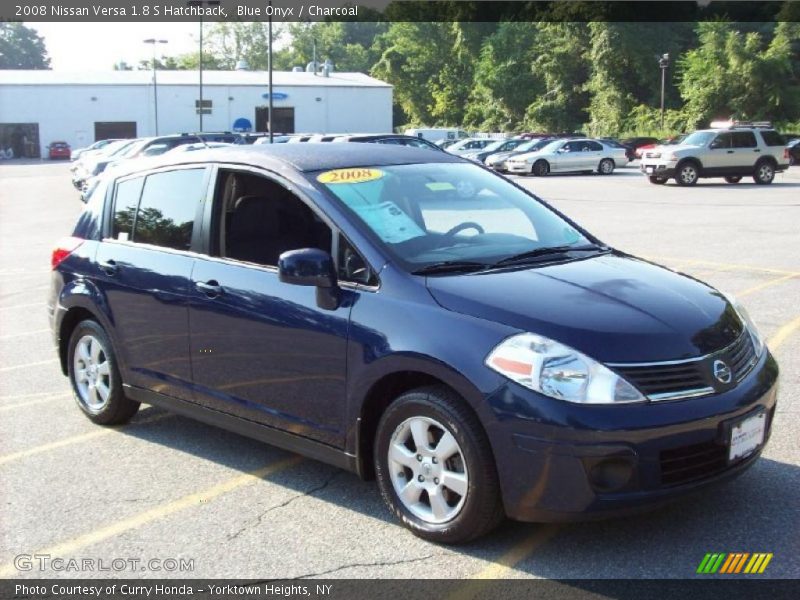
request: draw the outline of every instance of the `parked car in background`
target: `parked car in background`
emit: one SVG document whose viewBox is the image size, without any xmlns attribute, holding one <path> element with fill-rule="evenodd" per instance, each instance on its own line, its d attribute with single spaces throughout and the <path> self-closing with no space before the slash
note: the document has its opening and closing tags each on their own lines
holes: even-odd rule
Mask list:
<svg viewBox="0 0 800 600">
<path fill-rule="evenodd" d="M 506 166 L 509 173 L 528 174 L 543 176 L 558 172 L 595 172 L 602 175 L 612 174 L 616 167 L 626 165 L 628 161 L 624 148 L 612 147 L 597 140 L 585 138 L 583 139 L 557 139 L 552 141 L 539 150 L 514 156 L 506 160 Z"/>
<path fill-rule="evenodd" d="M 110 144 L 114 142 L 119 141 L 119 139 L 107 139 L 103 140 L 100 140 L 87 147 L 78 149 L 72 151 L 72 155 L 71 157 L 73 161 L 77 160 L 86 153 L 98 151 L 106 147 Z"/>
<path fill-rule="evenodd" d="M 413 136 L 397 134 L 347 134 L 336 137 L 333 141 L 338 142 L 375 143 L 379 144 L 414 147 L 431 150 L 442 151 L 441 147 L 423 138 Z"/>
<path fill-rule="evenodd" d="M 409 128 L 404 131 L 404 135 L 422 138 L 435 143 L 435 142 L 445 140 L 460 140 L 470 137 L 466 131 L 456 128 Z"/>
<path fill-rule="evenodd" d="M 69 160 L 71 157 L 71 149 L 68 143 L 64 141 L 52 141 L 47 147 L 47 154 L 49 159 L 54 160 Z"/>
<path fill-rule="evenodd" d="M 154 405 L 375 479 L 388 513 L 418 536 L 436 543 L 464 543 L 490 532 L 507 517 L 524 521 L 572 521 L 629 514 L 731 480 L 756 464 L 769 439 L 777 405 L 779 366 L 742 305 L 703 282 L 612 248 L 529 192 L 475 164 L 445 153 L 360 144 L 280 145 L 201 151 L 127 163 L 99 186 L 71 232 L 53 248 L 47 308 L 56 360 L 72 391 L 76 409 L 98 427 L 127 423 L 143 404 Z M 757 476 L 746 487 L 725 490 L 747 501 L 760 482 Z M 71 475 L 78 479 L 96 468 L 89 460 L 76 460 Z M 350 494 L 363 494 L 364 487 L 342 478 Z M 207 510 L 208 527 L 222 525 L 219 515 Z M 109 519 L 120 518 L 130 511 L 113 505 Z"/>
<path fill-rule="evenodd" d="M 621 139 L 620 143 L 625 146 L 631 148 L 634 154 L 635 159 L 640 157 L 636 154 L 636 150 L 642 146 L 644 146 L 658 143 L 658 138 L 652 137 L 633 137 L 629 138 Z"/>
<path fill-rule="evenodd" d="M 484 160 L 485 165 L 499 172 L 507 172 L 506 161 L 511 157 L 530 152 L 534 152 L 542 148 L 556 138 L 534 138 L 526 140 L 521 144 L 511 151 L 499 152 L 488 155 Z"/>
<path fill-rule="evenodd" d="M 445 149 L 451 146 L 459 141 L 460 140 L 454 139 L 443 139 L 436 142 L 435 143 L 439 148 Z"/>
<path fill-rule="evenodd" d="M 599 137 L 598 140 L 604 143 L 613 147 L 621 148 L 625 149 L 628 160 L 631 161 L 636 158 L 634 148 L 621 142 L 621 141 L 615 138 L 607 137 Z"/>
<path fill-rule="evenodd" d="M 497 140 L 490 143 L 480 150 L 474 151 L 468 151 L 461 154 L 462 157 L 483 164 L 487 157 L 498 152 L 510 152 L 529 141 L 521 138 L 512 138 L 514 139 Z"/>
<path fill-rule="evenodd" d="M 679 144 L 671 146 L 660 146 L 645 152 L 639 167 L 652 184 L 663 184 L 673 176 L 679 185 L 694 186 L 700 178 L 715 177 L 724 177 L 727 182 L 736 184 L 745 176 L 752 176 L 755 182 L 762 185 L 772 183 L 775 174 L 789 167 L 790 155 L 784 139 L 768 122 L 742 122 L 733 121 L 713 124 L 713 128 L 696 131 L 685 138 Z"/>
<path fill-rule="evenodd" d="M 184 144 L 176 147 L 168 151 L 168 153 L 177 154 L 183 152 L 189 152 L 214 148 L 221 148 L 234 146 L 239 144 L 234 144 L 222 142 L 203 142 L 199 143 Z"/>
<path fill-rule="evenodd" d="M 466 138 L 468 139 L 463 139 L 452 145 L 447 148 L 446 151 L 452 154 L 459 155 L 459 156 L 465 153 L 473 151 L 479 151 L 495 141 L 490 138 Z"/>
<path fill-rule="evenodd" d="M 277 134 L 273 135 L 272 144 L 282 143 L 286 143 L 291 139 L 291 135 Z M 256 145 L 270 144 L 270 140 L 268 135 L 264 135 L 252 140 L 245 143 Z"/>
<path fill-rule="evenodd" d="M 681 134 L 660 140 L 655 143 L 639 146 L 634 152 L 634 157 L 637 159 L 641 159 L 643 154 L 648 151 L 652 150 L 657 147 L 662 146 L 679 145 L 681 141 L 687 137 L 687 134 Z"/>
<path fill-rule="evenodd" d="M 788 143 L 787 147 L 787 151 L 789 155 L 789 161 L 790 165 L 795 165 L 800 164 L 800 139 L 794 139 Z"/>
</svg>

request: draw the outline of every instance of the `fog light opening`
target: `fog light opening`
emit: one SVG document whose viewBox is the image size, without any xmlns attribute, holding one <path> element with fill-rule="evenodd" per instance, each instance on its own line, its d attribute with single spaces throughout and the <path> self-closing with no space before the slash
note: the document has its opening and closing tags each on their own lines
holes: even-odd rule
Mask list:
<svg viewBox="0 0 800 600">
<path fill-rule="evenodd" d="M 604 492 L 610 492 L 618 490 L 626 486 L 630 481 L 633 475 L 633 465 L 630 460 L 621 458 L 613 458 L 600 461 L 591 468 L 589 475 L 592 486 L 599 491 Z"/>
</svg>

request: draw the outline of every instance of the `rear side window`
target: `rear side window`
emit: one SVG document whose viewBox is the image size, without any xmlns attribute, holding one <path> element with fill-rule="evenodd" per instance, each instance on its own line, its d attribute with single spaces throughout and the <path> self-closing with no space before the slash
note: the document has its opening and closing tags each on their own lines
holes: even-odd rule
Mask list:
<svg viewBox="0 0 800 600">
<path fill-rule="evenodd" d="M 122 241 L 126 241 L 130 240 L 133 229 L 134 221 L 144 180 L 143 176 L 123 181 L 117 184 L 116 191 L 112 231 L 112 237 Z"/>
<path fill-rule="evenodd" d="M 733 145 L 734 148 L 753 148 L 757 147 L 757 142 L 754 133 L 750 131 L 741 131 L 732 133 Z"/>
<path fill-rule="evenodd" d="M 204 169 L 186 169 L 156 173 L 148 176 L 145 181 L 134 225 L 133 242 L 151 244 L 179 250 L 186 250 L 190 248 L 194 223 L 204 192 Z"/>
<path fill-rule="evenodd" d="M 759 132 L 764 142 L 768 146 L 785 146 L 786 142 L 784 138 L 777 132 L 773 130 L 767 130 Z"/>
<path fill-rule="evenodd" d="M 604 147 L 600 144 L 596 142 L 592 141 L 587 141 L 586 144 L 589 150 L 594 151 L 602 151 Z"/>
</svg>

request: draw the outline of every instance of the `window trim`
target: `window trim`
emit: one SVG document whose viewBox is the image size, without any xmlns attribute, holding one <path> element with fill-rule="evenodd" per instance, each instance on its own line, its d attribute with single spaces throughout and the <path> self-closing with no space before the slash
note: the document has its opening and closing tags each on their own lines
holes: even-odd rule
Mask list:
<svg viewBox="0 0 800 600">
<path fill-rule="evenodd" d="M 214 202 L 220 171 L 236 171 L 248 173 L 269 179 L 285 188 L 302 202 L 331 229 L 331 254 L 337 274 L 338 285 L 343 288 L 374 292 L 379 290 L 381 286 L 380 271 L 370 263 L 365 254 L 319 206 L 292 181 L 276 172 L 266 168 L 242 164 L 217 162 L 211 164 L 209 182 L 202 216 L 203 236 L 197 248 L 197 254 L 204 258 L 232 265 L 252 267 L 277 274 L 277 266 L 270 266 L 217 255 L 211 253 L 214 218 L 216 207 Z M 339 265 L 338 257 L 340 236 L 345 238 L 359 254 L 375 277 L 377 284 L 373 286 L 361 283 L 338 279 Z"/>
</svg>

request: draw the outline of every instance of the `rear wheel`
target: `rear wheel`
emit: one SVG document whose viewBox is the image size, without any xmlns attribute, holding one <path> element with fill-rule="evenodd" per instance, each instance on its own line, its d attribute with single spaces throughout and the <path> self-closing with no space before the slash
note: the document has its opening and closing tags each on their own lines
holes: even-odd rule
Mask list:
<svg viewBox="0 0 800 600">
<path fill-rule="evenodd" d="M 614 172 L 615 164 L 613 160 L 606 158 L 601 160 L 598 166 L 597 170 L 599 174 L 604 175 L 608 175 Z"/>
<path fill-rule="evenodd" d="M 532 174 L 536 176 L 546 176 L 550 172 L 550 168 L 548 163 L 544 160 L 539 160 L 535 162 L 532 168 Z"/>
<path fill-rule="evenodd" d="M 697 164 L 690 161 L 679 166 L 676 172 L 675 179 L 678 184 L 682 186 L 692 186 L 696 184 L 699 178 L 699 170 Z"/>
<path fill-rule="evenodd" d="M 648 176 L 648 178 L 649 182 L 653 184 L 657 184 L 661 185 L 666 183 L 668 178 L 656 176 Z"/>
<path fill-rule="evenodd" d="M 753 176 L 755 183 L 762 185 L 771 184 L 774 179 L 775 173 L 775 168 L 769 161 L 762 161 L 756 165 L 755 172 Z"/>
<path fill-rule="evenodd" d="M 84 320 L 73 330 L 68 347 L 68 372 L 75 399 L 79 407 L 89 419 L 98 424 L 117 424 L 126 422 L 138 411 L 140 404 L 125 397 L 111 342 L 103 329 L 95 320 Z"/>
<path fill-rule="evenodd" d="M 735 184 L 740 182 L 742 178 L 741 176 L 727 176 L 726 178 L 725 176 L 725 181 L 732 184 Z"/>
<path fill-rule="evenodd" d="M 398 398 L 388 408 L 381 418 L 376 435 L 374 452 L 375 472 L 382 497 L 395 516 L 416 535 L 431 541 L 443 543 L 464 543 L 487 533 L 496 527 L 504 517 L 494 459 L 486 435 L 476 417 L 461 398 L 447 388 L 436 386 L 409 391 Z"/>
</svg>

